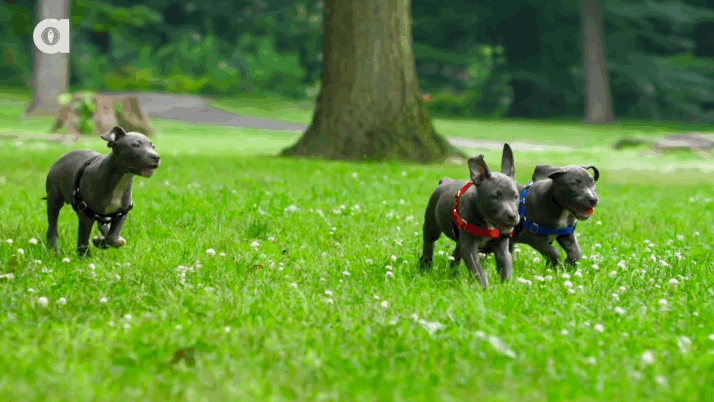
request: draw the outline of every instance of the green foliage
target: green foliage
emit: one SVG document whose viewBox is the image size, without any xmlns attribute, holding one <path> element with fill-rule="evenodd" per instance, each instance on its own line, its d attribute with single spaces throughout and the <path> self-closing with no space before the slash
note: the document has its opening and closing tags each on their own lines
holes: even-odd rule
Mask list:
<svg viewBox="0 0 714 402">
<path fill-rule="evenodd" d="M 93 100 L 93 93 L 85 91 L 73 95 L 69 93 L 65 93 L 59 96 L 59 103 L 62 105 L 67 105 L 71 103 L 70 107 L 78 117 L 79 121 L 77 125 L 80 133 L 87 135 L 93 134 L 95 129 L 95 125 L 93 121 L 93 116 L 96 110 Z"/>
</svg>

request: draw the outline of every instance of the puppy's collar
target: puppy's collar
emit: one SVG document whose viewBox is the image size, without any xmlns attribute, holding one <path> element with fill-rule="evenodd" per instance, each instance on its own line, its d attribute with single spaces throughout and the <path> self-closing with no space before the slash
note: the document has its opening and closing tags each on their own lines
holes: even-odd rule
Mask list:
<svg viewBox="0 0 714 402">
<path fill-rule="evenodd" d="M 91 210 L 86 203 L 81 198 L 79 194 L 79 189 L 80 181 L 87 166 L 92 162 L 101 156 L 96 156 L 85 161 L 78 171 L 74 181 L 71 207 L 78 213 L 83 213 L 88 217 L 102 224 L 108 224 L 127 214 L 133 208 L 133 204 L 129 205 L 125 210 L 116 212 L 109 215 L 100 215 Z"/>
<path fill-rule="evenodd" d="M 576 223 L 567 227 L 558 229 L 553 229 L 541 226 L 527 219 L 526 216 L 525 203 L 528 190 L 532 182 L 528 182 L 521 193 L 519 203 L 519 214 L 521 219 L 519 224 L 522 228 L 531 232 L 532 233 L 540 235 L 558 235 L 560 236 L 569 235 L 573 233 L 575 229 Z"/>
<path fill-rule="evenodd" d="M 451 215 L 454 222 L 459 229 L 467 233 L 477 236 L 491 238 L 497 238 L 501 236 L 501 232 L 497 229 L 486 229 L 477 227 L 465 221 L 459 216 L 458 211 L 459 199 L 472 184 L 469 180 L 455 195 L 455 204 Z M 512 237 L 512 232 L 509 232 L 508 237 Z"/>
</svg>

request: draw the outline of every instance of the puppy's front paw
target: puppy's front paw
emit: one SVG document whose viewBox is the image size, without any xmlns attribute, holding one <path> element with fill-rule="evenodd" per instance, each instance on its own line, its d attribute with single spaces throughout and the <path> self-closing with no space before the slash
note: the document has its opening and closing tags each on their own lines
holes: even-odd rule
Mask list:
<svg viewBox="0 0 714 402">
<path fill-rule="evenodd" d="M 107 243 L 106 238 L 102 236 L 100 236 L 93 238 L 92 241 L 95 247 L 102 249 L 107 249 L 108 247 Z"/>
<path fill-rule="evenodd" d="M 112 247 L 116 248 L 120 248 L 121 247 L 125 244 L 125 239 L 122 237 L 120 236 L 116 239 L 107 239 L 107 244 Z"/>
</svg>

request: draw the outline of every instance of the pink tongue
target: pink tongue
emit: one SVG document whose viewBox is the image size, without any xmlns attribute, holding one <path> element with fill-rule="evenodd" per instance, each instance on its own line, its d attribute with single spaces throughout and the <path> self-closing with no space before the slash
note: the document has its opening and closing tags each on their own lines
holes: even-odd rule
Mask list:
<svg viewBox="0 0 714 402">
<path fill-rule="evenodd" d="M 584 214 L 588 215 L 592 215 L 594 212 L 594 208 L 591 208 Z"/>
</svg>

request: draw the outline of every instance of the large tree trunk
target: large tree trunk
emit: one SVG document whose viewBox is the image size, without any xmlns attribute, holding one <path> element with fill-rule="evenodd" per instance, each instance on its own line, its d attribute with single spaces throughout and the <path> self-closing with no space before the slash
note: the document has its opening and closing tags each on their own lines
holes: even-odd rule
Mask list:
<svg viewBox="0 0 714 402">
<path fill-rule="evenodd" d="M 451 155 L 463 157 L 454 147 L 436 133 L 421 102 L 412 50 L 411 17 L 411 0 L 324 0 L 323 64 L 321 89 L 317 100 L 312 123 L 297 143 L 283 150 L 282 156 L 314 156 L 328 159 L 381 160 L 392 159 L 424 163 L 444 160 Z"/>
<path fill-rule="evenodd" d="M 34 48 L 34 57 L 33 74 L 31 80 L 31 85 L 33 93 L 33 98 L 28 107 L 27 115 L 55 115 L 61 107 L 57 97 L 68 90 L 68 82 L 69 54 L 56 53 L 52 54 L 45 54 Z M 36 23 L 48 18 L 61 19 L 68 19 L 70 14 L 70 7 L 69 0 L 39 0 L 35 7 Z"/>
<path fill-rule="evenodd" d="M 584 47 L 583 57 L 586 74 L 586 123 L 610 123 L 614 121 L 608 73 L 605 57 L 604 40 L 604 35 L 602 27 L 602 18 L 599 0 L 581 0 L 581 7 Z"/>
</svg>

